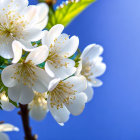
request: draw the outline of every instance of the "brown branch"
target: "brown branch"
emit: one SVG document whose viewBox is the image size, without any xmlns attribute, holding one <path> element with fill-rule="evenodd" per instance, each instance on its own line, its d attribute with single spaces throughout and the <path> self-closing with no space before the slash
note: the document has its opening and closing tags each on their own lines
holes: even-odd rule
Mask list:
<svg viewBox="0 0 140 140">
<path fill-rule="evenodd" d="M 54 6 L 52 5 L 56 4 L 57 0 L 37 0 L 40 2 L 44 2 L 48 4 L 50 6 Z"/>
<path fill-rule="evenodd" d="M 45 0 L 46 3 L 50 6 L 54 5 L 55 3 L 56 5 L 57 0 Z"/>
<path fill-rule="evenodd" d="M 3 124 L 4 122 L 5 121 L 0 121 L 0 124 Z"/>
<path fill-rule="evenodd" d="M 29 123 L 29 114 L 28 105 L 25 105 L 19 104 L 20 110 L 21 111 L 17 113 L 20 115 L 21 115 L 22 121 L 23 126 L 25 135 L 25 140 L 37 140 L 37 136 L 36 135 L 32 135 L 32 131 Z"/>
</svg>

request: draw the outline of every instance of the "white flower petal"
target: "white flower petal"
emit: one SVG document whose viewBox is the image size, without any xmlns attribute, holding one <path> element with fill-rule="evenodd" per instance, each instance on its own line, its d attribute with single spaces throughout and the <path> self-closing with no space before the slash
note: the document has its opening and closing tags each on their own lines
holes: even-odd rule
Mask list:
<svg viewBox="0 0 140 140">
<path fill-rule="evenodd" d="M 13 87 L 14 86 L 18 83 L 17 79 L 13 78 L 15 77 L 14 74 L 16 72 L 16 68 L 18 65 L 19 64 L 15 64 L 8 66 L 5 68 L 4 69 L 2 72 L 1 76 L 2 80 L 2 82 L 3 82 L 5 86 L 9 87 Z"/>
<path fill-rule="evenodd" d="M 93 97 L 94 93 L 94 91 L 92 87 L 90 87 L 92 86 L 88 84 L 86 91 L 85 89 L 84 92 L 87 96 L 87 102 L 91 101 Z"/>
<path fill-rule="evenodd" d="M 33 105 L 33 106 L 30 110 L 30 116 L 35 120 L 39 121 L 44 119 L 47 113 L 47 106 L 45 110 L 42 106 L 37 105 Z"/>
<path fill-rule="evenodd" d="M 31 61 L 36 65 L 40 64 L 44 62 L 48 56 L 49 51 L 47 47 L 48 46 L 41 46 L 36 48 L 31 52 L 30 53 L 27 57 L 25 62 Z"/>
<path fill-rule="evenodd" d="M 9 10 L 11 9 L 12 10 L 21 11 L 28 6 L 28 0 L 21 0 L 23 1 L 18 0 L 14 0 L 12 1 L 10 0 L 10 7 Z"/>
<path fill-rule="evenodd" d="M 4 6 L 5 10 L 6 11 L 10 11 L 14 10 L 18 12 L 21 12 L 24 8 L 28 6 L 28 0 L 21 0 L 23 1 L 17 0 L 11 0 L 13 1 L 9 0 L 0 0 L 0 4 L 1 4 L 0 8 L 3 8 Z"/>
<path fill-rule="evenodd" d="M 55 75 L 53 71 L 51 70 L 53 69 L 51 64 L 50 63 L 46 61 L 45 66 L 45 70 L 49 76 L 54 77 Z"/>
<path fill-rule="evenodd" d="M 53 109 L 50 104 L 51 100 L 50 102 L 50 95 L 48 98 L 48 107 L 52 115 L 57 122 L 57 123 L 61 124 L 59 123 L 66 123 L 64 122 L 68 121 L 70 113 L 65 106 L 64 104 L 63 107 L 64 108 L 61 108 L 57 109 L 54 105 Z"/>
<path fill-rule="evenodd" d="M 14 60 L 13 58 L 12 63 L 16 63 L 21 59 L 22 55 L 22 48 L 20 43 L 17 42 L 19 41 L 14 41 L 12 44 L 13 51 L 14 55 Z"/>
<path fill-rule="evenodd" d="M 29 23 L 36 17 L 37 11 L 37 7 L 33 5 L 32 5 L 28 6 L 28 7 L 24 9 L 23 13 L 26 19 Z"/>
<path fill-rule="evenodd" d="M 1 106 L 3 110 L 8 111 L 12 111 L 16 108 L 15 107 L 13 104 L 6 102 L 8 103 L 3 103 Z"/>
<path fill-rule="evenodd" d="M 48 17 L 45 18 L 45 19 L 40 22 L 36 24 L 35 25 L 36 28 L 41 30 L 45 28 L 47 24 L 48 20 Z M 42 36 L 43 38 L 43 35 Z"/>
<path fill-rule="evenodd" d="M 104 73 L 106 69 L 106 65 L 103 63 L 98 63 L 94 65 L 96 66 L 92 68 L 91 71 L 93 74 L 92 78 L 93 77 L 97 77 L 100 76 Z"/>
<path fill-rule="evenodd" d="M 31 39 L 30 41 L 20 39 L 19 42 L 23 45 L 22 48 L 24 50 L 28 52 L 30 52 L 34 50 L 35 46 L 34 47 L 31 43 Z"/>
<path fill-rule="evenodd" d="M 101 80 L 93 78 L 93 80 L 92 78 L 90 82 L 93 87 L 98 87 L 102 86 L 103 82 Z"/>
<path fill-rule="evenodd" d="M 10 99 L 16 102 L 20 102 L 22 104 L 27 104 L 31 102 L 33 100 L 34 94 L 32 89 L 26 86 L 22 85 L 17 85 L 17 86 L 10 88 L 8 88 L 8 95 Z"/>
<path fill-rule="evenodd" d="M 50 82 L 48 87 L 48 91 L 50 91 L 54 90 L 55 87 L 59 84 L 60 80 L 60 78 L 55 78 L 57 79 L 54 79 Z"/>
<path fill-rule="evenodd" d="M 57 123 L 61 126 L 64 126 L 64 123 Z"/>
<path fill-rule="evenodd" d="M 20 130 L 16 127 L 10 124 L 6 123 L 4 124 L 0 124 L 0 132 L 14 131 L 18 131 Z"/>
<path fill-rule="evenodd" d="M 75 95 L 75 99 L 70 99 L 69 101 L 70 103 L 69 104 L 65 104 L 67 108 L 70 112 L 71 114 L 76 115 L 76 116 L 81 114 L 83 111 L 85 107 L 85 103 L 87 102 L 87 97 L 85 93 L 81 92 L 81 93 Z"/>
<path fill-rule="evenodd" d="M 99 56 L 95 58 L 94 61 L 96 63 L 101 63 L 103 61 L 103 57 Z"/>
<path fill-rule="evenodd" d="M 8 97 L 4 94 L 1 95 L 1 101 L 0 99 L 2 109 L 6 111 L 11 111 L 16 107 L 14 105 L 10 103 Z"/>
<path fill-rule="evenodd" d="M 84 91 L 87 87 L 87 81 L 85 77 L 80 75 L 78 76 L 73 76 L 63 81 L 64 82 L 68 84 L 73 85 L 72 89 L 76 91 L 76 93 L 79 93 Z"/>
<path fill-rule="evenodd" d="M 61 64 L 63 65 L 56 64 L 54 63 L 52 64 L 48 62 L 50 61 L 46 62 L 45 67 L 46 72 L 51 76 L 53 77 L 55 76 L 56 78 L 60 78 L 62 80 L 72 75 L 76 72 L 76 68 L 73 66 L 75 66 L 75 62 L 73 60 L 69 59 L 65 59 L 61 60 Z"/>
<path fill-rule="evenodd" d="M 91 61 L 95 58 L 102 54 L 103 50 L 102 46 L 94 44 L 90 44 L 92 45 L 88 45 L 84 50 L 81 56 L 83 60 L 83 61 L 87 61 L 88 58 L 89 62 L 91 59 Z"/>
<path fill-rule="evenodd" d="M 17 40 L 14 40 L 12 44 L 13 47 L 18 48 L 19 47 L 19 48 L 22 48 L 23 50 L 31 52 L 30 51 L 33 51 L 34 50 L 34 47 L 33 46 L 31 46 L 31 44 L 28 44 L 28 42 L 25 43 L 23 40 L 17 41 Z M 15 50 L 16 51 L 16 50 Z M 16 52 L 15 53 L 16 53 Z"/>
<path fill-rule="evenodd" d="M 50 31 L 45 30 L 43 31 L 42 32 L 43 35 L 42 40 L 42 44 L 46 45 L 46 38 L 49 32 Z M 49 45 L 48 47 L 50 47 Z"/>
<path fill-rule="evenodd" d="M 19 101 L 20 95 L 21 91 L 20 93 L 21 87 L 19 85 L 12 87 L 8 88 L 8 96 L 12 101 L 17 102 Z"/>
<path fill-rule="evenodd" d="M 35 72 L 38 77 L 37 78 L 37 79 L 34 84 L 32 88 L 36 91 L 42 93 L 46 92 L 48 89 L 49 82 L 53 79 L 49 76 L 48 75 L 45 71 L 46 70 L 44 70 L 40 68 L 36 68 L 36 71 Z"/>
<path fill-rule="evenodd" d="M 3 58 L 9 59 L 13 58 L 14 54 L 13 56 L 12 43 L 13 40 L 9 41 L 8 42 L 8 38 L 6 43 L 4 40 L 2 44 L 0 44 L 0 56 L 5 57 Z"/>
<path fill-rule="evenodd" d="M 60 24 L 56 24 L 58 25 L 53 26 L 49 31 L 46 37 L 45 35 L 43 38 L 43 43 L 46 43 L 42 45 L 46 45 L 50 47 L 51 44 L 54 45 L 55 38 L 56 40 L 60 35 L 62 32 L 64 28 L 64 26 Z"/>
<path fill-rule="evenodd" d="M 0 140 L 9 140 L 9 138 L 7 134 L 3 133 L 0 132 Z"/>
<path fill-rule="evenodd" d="M 24 37 L 24 40 L 29 41 L 36 41 L 40 40 L 43 36 L 43 34 L 41 30 L 35 27 L 30 28 L 23 31 L 25 32 L 22 33 Z"/>
<path fill-rule="evenodd" d="M 67 39 L 64 43 L 66 44 L 62 45 L 62 46 L 59 50 L 59 54 L 66 58 L 71 56 L 77 51 L 79 44 L 79 38 L 75 36 L 73 36 L 69 39 Z"/>
<path fill-rule="evenodd" d="M 64 47 L 67 42 L 68 40 L 69 42 L 69 35 L 65 34 L 67 33 L 64 33 L 60 34 L 60 35 L 55 41 L 55 46 L 58 48 Z"/>
<path fill-rule="evenodd" d="M 48 17 L 49 8 L 47 4 L 43 3 L 40 3 L 36 5 L 37 7 L 38 23 L 45 19 L 47 17 Z"/>
<path fill-rule="evenodd" d="M 32 89 L 27 86 L 22 85 L 20 91 L 20 97 L 18 102 L 22 104 L 28 104 L 32 101 L 34 97 L 34 93 Z"/>
</svg>

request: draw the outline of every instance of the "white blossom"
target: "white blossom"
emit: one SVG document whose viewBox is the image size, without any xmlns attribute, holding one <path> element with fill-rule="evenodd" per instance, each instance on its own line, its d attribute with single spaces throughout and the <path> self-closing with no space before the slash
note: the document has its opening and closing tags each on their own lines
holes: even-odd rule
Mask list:
<svg viewBox="0 0 140 140">
<path fill-rule="evenodd" d="M 64 26 L 60 24 L 57 25 L 53 26 L 49 31 L 45 31 L 44 36 L 42 40 L 42 44 L 47 46 L 49 50 L 49 54 L 45 65 L 45 69 L 48 74 L 52 77 L 56 77 L 62 79 L 64 79 L 70 76 L 75 73 L 76 69 L 74 66 L 75 66 L 75 62 L 71 59 L 68 58 L 73 55 L 76 51 L 78 47 L 79 43 L 79 41 L 78 37 L 74 36 L 73 35 L 70 39 L 69 36 L 66 34 L 61 34 L 64 28 Z"/>
<path fill-rule="evenodd" d="M 39 121 L 44 119 L 47 113 L 48 109 L 47 104 L 47 99 L 46 101 L 47 97 L 47 92 L 43 93 L 39 93 L 35 91 L 34 90 L 35 95 L 33 100 L 29 105 L 29 109 L 30 111 L 29 112 L 31 117 L 35 120 Z"/>
<path fill-rule="evenodd" d="M 85 106 L 85 104 L 87 100 L 87 96 L 82 92 L 86 89 L 87 85 L 87 82 L 84 76 L 73 76 L 69 78 L 63 81 L 62 81 L 59 79 L 55 79 L 50 82 L 48 89 L 49 89 L 48 96 L 48 101 L 47 99 L 48 104 L 48 108 L 54 118 L 59 124 L 63 126 L 63 122 L 64 124 L 69 118 L 70 113 L 74 115 L 78 115 L 81 114 Z"/>
<path fill-rule="evenodd" d="M 92 87 L 98 87 L 102 85 L 102 81 L 96 78 L 102 75 L 105 71 L 106 69 L 106 65 L 102 62 L 103 58 L 100 56 L 103 52 L 103 48 L 99 45 L 93 44 L 90 45 L 88 45 L 84 50 L 81 56 L 81 61 L 79 62 L 79 66 L 77 70 L 76 75 L 82 74 L 81 75 L 85 76 L 88 82 L 87 88 L 84 92 L 87 94 L 88 100 L 89 102 L 92 99 L 94 92 Z"/>
<path fill-rule="evenodd" d="M 32 49 L 34 47 L 31 45 L 31 41 L 37 41 L 41 39 L 42 37 L 42 28 L 43 30 L 46 25 L 48 20 L 48 11 L 49 9 L 47 5 L 42 3 L 35 6 L 36 5 L 32 5 L 28 6 L 28 0 L 0 0 L 0 56 L 1 56 L 7 59 L 13 58 L 14 56 L 12 48 L 12 42 L 15 40 L 19 41 L 19 42 L 25 46 L 26 46 L 26 51 L 28 51 Z"/>
<path fill-rule="evenodd" d="M 8 87 L 8 95 L 10 99 L 16 102 L 18 102 L 22 104 L 27 104 L 33 100 L 34 94 L 33 90 L 43 93 L 47 91 L 48 87 L 48 85 L 51 79 L 45 71 L 45 70 L 42 69 L 36 66 L 36 65 L 40 64 L 45 61 L 48 55 L 48 51 L 46 48 L 46 46 L 40 46 L 42 47 L 35 48 L 34 51 L 30 52 L 26 59 L 23 62 L 10 65 L 11 66 L 8 66 L 3 70 L 1 75 L 2 79 L 3 82 L 6 87 Z M 15 56 L 16 58 L 16 53 Z"/>
<path fill-rule="evenodd" d="M 1 105 L 0 105 L 3 110 L 7 111 L 11 111 L 16 107 L 11 103 L 9 102 L 9 98 L 7 97 L 5 93 L 7 92 L 3 91 L 4 92 L 0 93 L 0 101 Z"/>
<path fill-rule="evenodd" d="M 7 134 L 3 133 L 4 132 L 14 131 L 18 131 L 20 130 L 16 127 L 10 124 L 0 124 L 0 140 L 9 140 L 9 138 Z"/>
</svg>

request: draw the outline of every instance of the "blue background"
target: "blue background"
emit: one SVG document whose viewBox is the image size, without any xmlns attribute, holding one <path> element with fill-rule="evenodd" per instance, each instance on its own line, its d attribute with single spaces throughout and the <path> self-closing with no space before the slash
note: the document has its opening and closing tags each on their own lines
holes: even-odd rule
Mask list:
<svg viewBox="0 0 140 140">
<path fill-rule="evenodd" d="M 83 49 L 87 45 L 91 43 L 97 43 L 103 45 L 104 49 L 104 61 L 107 65 L 107 71 L 101 78 L 105 84 L 101 87 L 95 89 L 95 94 L 94 98 L 91 102 L 87 104 L 85 110 L 80 116 L 76 117 L 71 116 L 70 120 L 66 123 L 64 127 L 60 127 L 55 121 L 49 113 L 45 120 L 39 123 L 32 120 L 31 123 L 34 133 L 39 133 L 39 140 L 107 140 L 140 140 L 140 72 L 140 62 L 139 64 L 140 56 L 140 0 L 99 0 L 93 4 L 89 7 L 68 26 L 65 30 L 65 32 L 71 35 L 75 35 L 79 36 L 80 40 L 80 49 Z M 0 112 L 0 120 L 4 120 L 17 126 L 22 130 L 19 133 L 13 132 L 8 133 L 12 140 L 23 140 L 23 132 L 20 118 L 17 114 L 17 109 L 11 113 L 7 112 Z M 38 3 L 34 0 L 30 0 L 31 5 Z M 59 4 L 62 1 L 58 1 Z"/>
</svg>

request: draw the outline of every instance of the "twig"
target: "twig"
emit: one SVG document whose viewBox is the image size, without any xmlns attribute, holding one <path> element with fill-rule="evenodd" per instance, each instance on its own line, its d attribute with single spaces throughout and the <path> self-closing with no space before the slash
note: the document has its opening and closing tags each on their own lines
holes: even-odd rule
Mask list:
<svg viewBox="0 0 140 140">
<path fill-rule="evenodd" d="M 20 110 L 21 111 L 17 113 L 20 115 L 21 115 L 22 121 L 23 126 L 25 135 L 25 140 L 37 140 L 37 136 L 36 135 L 32 135 L 32 131 L 29 123 L 29 114 L 28 105 L 25 105 L 19 104 Z"/>
<path fill-rule="evenodd" d="M 3 124 L 4 122 L 5 121 L 0 121 L 0 124 Z"/>
</svg>

